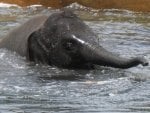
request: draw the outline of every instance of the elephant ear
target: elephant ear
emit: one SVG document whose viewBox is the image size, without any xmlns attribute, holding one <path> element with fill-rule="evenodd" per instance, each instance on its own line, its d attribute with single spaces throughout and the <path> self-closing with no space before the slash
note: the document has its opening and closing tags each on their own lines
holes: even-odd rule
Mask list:
<svg viewBox="0 0 150 113">
<path fill-rule="evenodd" d="M 41 42 L 40 41 L 41 37 L 42 39 L 40 32 L 38 31 L 34 31 L 36 32 L 31 33 L 29 37 L 27 43 L 28 41 L 27 46 L 27 59 L 31 61 L 33 61 L 37 63 L 43 63 L 47 64 L 49 62 L 48 59 L 47 53 L 45 52 L 43 48 L 44 44 Z"/>
<path fill-rule="evenodd" d="M 33 44 L 34 40 L 38 37 L 35 35 L 37 35 L 36 31 L 35 31 L 31 33 L 28 38 L 27 43 L 27 60 L 33 61 L 32 53 L 31 53 L 33 49 L 32 48 L 34 44 L 34 42 Z"/>
</svg>

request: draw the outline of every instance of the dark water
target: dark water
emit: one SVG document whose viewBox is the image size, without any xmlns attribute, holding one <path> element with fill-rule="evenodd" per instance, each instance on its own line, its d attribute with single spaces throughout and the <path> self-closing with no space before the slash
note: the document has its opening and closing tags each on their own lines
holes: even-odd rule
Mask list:
<svg viewBox="0 0 150 113">
<path fill-rule="evenodd" d="M 33 65 L 15 53 L 0 48 L 0 113 L 101 113 L 150 113 L 150 66 L 147 67 L 139 66 L 125 70 L 105 67 L 100 67 L 96 70 L 75 70 L 59 69 L 54 67 L 39 65 Z M 107 49 L 121 56 L 125 57 L 144 56 L 149 62 L 150 58 L 150 13 L 144 13 L 132 12 L 124 10 L 92 10 L 88 8 L 73 5 L 71 6 L 80 17 L 98 34 L 99 42 L 102 45 Z M 20 25 L 20 23 L 38 14 L 50 14 L 59 10 L 52 10 L 51 8 L 37 7 L 20 8 L 13 6 L 11 7 L 0 7 L 0 36 L 3 36 L 16 26 Z"/>
</svg>

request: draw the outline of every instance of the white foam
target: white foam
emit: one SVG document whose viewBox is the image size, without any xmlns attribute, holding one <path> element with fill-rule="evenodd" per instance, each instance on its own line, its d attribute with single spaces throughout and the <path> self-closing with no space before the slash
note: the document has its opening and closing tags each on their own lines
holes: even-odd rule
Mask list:
<svg viewBox="0 0 150 113">
<path fill-rule="evenodd" d="M 15 7 L 20 7 L 18 5 L 14 4 L 9 4 L 0 2 L 0 6 L 1 8 L 5 7 L 3 8 Z"/>
<path fill-rule="evenodd" d="M 35 5 L 26 6 L 29 8 L 32 8 L 41 7 L 43 6 L 39 4 L 35 4 Z"/>
<path fill-rule="evenodd" d="M 101 85 L 111 83 L 113 81 L 98 81 L 97 84 Z"/>
<path fill-rule="evenodd" d="M 5 53 L 0 53 L 0 59 L 2 59 L 4 57 Z"/>
</svg>

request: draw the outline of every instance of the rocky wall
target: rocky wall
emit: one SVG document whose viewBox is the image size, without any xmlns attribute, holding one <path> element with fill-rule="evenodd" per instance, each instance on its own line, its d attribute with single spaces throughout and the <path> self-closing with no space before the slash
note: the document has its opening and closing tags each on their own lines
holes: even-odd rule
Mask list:
<svg viewBox="0 0 150 113">
<path fill-rule="evenodd" d="M 138 11 L 149 12 L 150 10 L 150 0 L 0 0 L 0 2 L 15 4 L 17 4 L 21 6 L 27 6 L 36 4 L 40 4 L 45 6 L 47 7 L 60 8 L 68 5 L 72 3 L 76 2 L 84 6 L 89 7 L 95 8 L 98 9 L 113 9 L 111 8 L 120 9 L 125 9 L 129 10 Z"/>
</svg>

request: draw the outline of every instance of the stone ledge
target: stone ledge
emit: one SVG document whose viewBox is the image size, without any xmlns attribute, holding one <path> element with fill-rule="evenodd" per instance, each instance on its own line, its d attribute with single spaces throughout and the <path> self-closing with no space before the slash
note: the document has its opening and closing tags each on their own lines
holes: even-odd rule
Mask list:
<svg viewBox="0 0 150 113">
<path fill-rule="evenodd" d="M 27 6 L 36 4 L 40 4 L 47 7 L 58 8 L 64 7 L 72 3 L 76 2 L 82 5 L 87 7 L 91 7 L 97 9 L 113 9 L 111 8 L 118 9 L 125 9 L 135 11 L 137 11 L 150 12 L 150 0 L 0 0 L 0 2 L 8 3 L 12 4 L 16 4 L 22 6 Z"/>
</svg>

